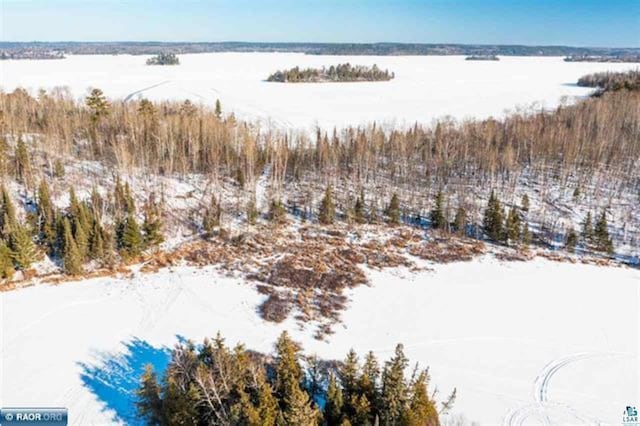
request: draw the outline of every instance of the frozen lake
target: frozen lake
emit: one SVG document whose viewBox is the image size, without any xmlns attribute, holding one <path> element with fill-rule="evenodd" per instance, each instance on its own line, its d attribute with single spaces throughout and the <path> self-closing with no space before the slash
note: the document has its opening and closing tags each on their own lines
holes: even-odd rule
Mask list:
<svg viewBox="0 0 640 426">
<path fill-rule="evenodd" d="M 382 359 L 389 358 L 396 343 L 402 342 L 411 361 L 431 367 L 432 385 L 438 387 L 441 399 L 456 386 L 459 394 L 454 411 L 487 425 L 512 425 L 619 424 L 624 407 L 636 404 L 640 395 L 638 376 L 638 319 L 640 275 L 638 270 L 553 262 L 542 259 L 525 262 L 501 263 L 488 256 L 467 262 L 433 266 L 433 271 L 411 273 L 402 268 L 368 272 L 373 285 L 354 288 L 343 321 L 325 343 L 313 339 L 313 327 L 301 330 L 291 318 L 281 324 L 266 323 L 258 316 L 257 307 L 264 299 L 251 284 L 223 276 L 211 268 L 199 269 L 181 267 L 155 274 L 134 276 L 130 279 L 100 278 L 56 286 L 40 285 L 0 294 L 0 305 L 3 339 L 0 361 L 0 399 L 5 406 L 68 406 L 71 424 L 135 423 L 134 392 L 146 362 L 162 370 L 168 362 L 168 350 L 181 338 L 200 340 L 220 331 L 232 345 L 240 341 L 255 350 L 270 352 L 279 333 L 287 328 L 306 351 L 327 359 L 342 359 L 350 347 L 362 354 L 371 349 Z"/>
<path fill-rule="evenodd" d="M 0 61 L 0 85 L 6 92 L 21 86 L 35 93 L 40 88 L 67 87 L 75 97 L 83 97 L 90 87 L 99 87 L 111 98 L 187 99 L 212 105 L 219 97 L 226 113 L 232 111 L 239 117 L 252 119 L 282 127 L 310 130 L 317 125 L 327 128 L 361 124 L 376 121 L 391 125 L 410 125 L 415 122 L 428 123 L 437 117 L 450 116 L 459 119 L 502 115 L 506 111 L 533 105 L 549 108 L 558 105 L 564 97 L 586 96 L 591 90 L 574 86 L 580 76 L 597 71 L 637 69 L 638 64 L 564 62 L 561 57 L 501 57 L 501 61 L 467 61 L 461 56 L 354 56 L 320 56 L 285 53 L 212 53 L 180 55 L 181 64 L 177 66 L 146 66 L 147 56 L 119 55 L 71 56 L 63 60 L 18 60 Z M 389 82 L 353 83 L 296 84 L 269 83 L 264 81 L 274 71 L 295 66 L 306 67 L 328 66 L 346 62 L 356 65 L 374 65 L 395 72 L 396 78 Z"/>
</svg>

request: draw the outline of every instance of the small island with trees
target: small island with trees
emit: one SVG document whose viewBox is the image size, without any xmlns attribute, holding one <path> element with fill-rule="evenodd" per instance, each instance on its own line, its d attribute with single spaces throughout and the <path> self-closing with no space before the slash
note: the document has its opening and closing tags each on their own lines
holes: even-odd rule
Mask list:
<svg viewBox="0 0 640 426">
<path fill-rule="evenodd" d="M 179 65 L 180 63 L 179 59 L 176 54 L 172 53 L 159 53 L 159 54 L 148 59 L 146 62 L 147 65 Z"/>
<path fill-rule="evenodd" d="M 465 58 L 465 60 L 470 61 L 499 61 L 499 57 L 495 55 L 470 55 Z"/>
<path fill-rule="evenodd" d="M 375 64 L 370 67 L 359 65 L 354 66 L 348 63 L 334 66 L 318 68 L 311 68 L 301 69 L 297 67 L 281 71 L 276 71 L 267 78 L 267 82 L 296 83 L 313 83 L 336 82 L 360 82 L 383 81 L 388 81 L 395 78 L 395 74 L 386 70 L 382 70 Z"/>
</svg>

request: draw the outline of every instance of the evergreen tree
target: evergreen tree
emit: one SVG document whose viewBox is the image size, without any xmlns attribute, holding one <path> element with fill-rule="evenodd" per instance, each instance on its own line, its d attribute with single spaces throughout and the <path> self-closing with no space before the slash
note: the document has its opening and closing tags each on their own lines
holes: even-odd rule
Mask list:
<svg viewBox="0 0 640 426">
<path fill-rule="evenodd" d="M 81 220 L 77 217 L 73 217 L 73 235 L 76 247 L 82 263 L 86 260 L 89 254 L 89 239 L 84 227 L 81 223 Z"/>
<path fill-rule="evenodd" d="M 162 229 L 163 226 L 158 204 L 154 201 L 154 197 L 152 195 L 145 205 L 144 212 L 143 230 L 144 234 L 144 243 L 145 247 L 154 247 L 164 242 L 164 235 Z"/>
<path fill-rule="evenodd" d="M 407 401 L 407 388 L 404 376 L 404 371 L 407 367 L 408 361 L 404 354 L 403 346 L 399 344 L 396 348 L 394 357 L 389 361 L 386 362 L 382 378 L 382 385 L 380 419 L 383 424 L 391 425 L 400 423 L 404 415 Z"/>
<path fill-rule="evenodd" d="M 377 360 L 373 352 L 369 352 L 366 356 L 363 364 L 361 374 L 358 385 L 359 392 L 367 399 L 371 406 L 369 421 L 372 425 L 375 421 L 375 417 L 379 414 L 377 410 L 380 400 L 380 395 L 378 383 L 379 382 L 380 370 Z"/>
<path fill-rule="evenodd" d="M 441 190 L 437 194 L 434 208 L 431 210 L 430 215 L 431 224 L 433 229 L 445 229 L 447 225 L 444 210 L 444 195 Z"/>
<path fill-rule="evenodd" d="M 572 253 L 575 251 L 576 245 L 577 245 L 578 237 L 573 227 L 570 227 L 567 232 L 566 237 L 565 246 L 567 250 L 568 251 Z"/>
<path fill-rule="evenodd" d="M 9 246 L 12 252 L 12 256 L 15 267 L 20 270 L 25 270 L 29 268 L 33 262 L 37 261 L 38 254 L 37 249 L 28 230 L 25 226 L 16 223 L 15 225 L 11 227 L 11 232 L 9 236 Z"/>
<path fill-rule="evenodd" d="M 136 405 L 139 416 L 147 420 L 148 424 L 156 425 L 157 424 L 161 424 L 163 419 L 162 411 L 161 387 L 158 383 L 152 367 L 149 363 L 145 368 L 145 371 L 141 379 L 141 387 L 136 391 L 137 399 Z"/>
<path fill-rule="evenodd" d="M 91 119 L 93 123 L 97 123 L 100 119 L 108 115 L 110 110 L 110 106 L 103 92 L 99 88 L 94 88 L 89 95 L 86 97 L 85 102 L 91 113 Z"/>
<path fill-rule="evenodd" d="M 369 211 L 368 222 L 371 224 L 378 224 L 380 221 L 378 214 L 378 205 L 376 200 L 372 200 L 370 206 L 368 210 Z"/>
<path fill-rule="evenodd" d="M 333 200 L 333 196 L 331 186 L 327 186 L 324 196 L 321 202 L 319 213 L 319 222 L 324 225 L 334 224 L 335 214 L 335 208 Z"/>
<path fill-rule="evenodd" d="M 17 225 L 16 214 L 14 206 L 11 198 L 6 187 L 2 186 L 0 196 L 0 237 L 8 240 L 10 235 L 11 228 Z"/>
<path fill-rule="evenodd" d="M 49 188 L 44 178 L 40 183 L 38 188 L 37 205 L 36 209 L 38 220 L 37 220 L 40 239 L 43 242 L 49 247 L 50 251 L 52 251 L 55 244 L 56 234 L 55 223 L 56 225 L 55 210 L 51 198 Z"/>
<path fill-rule="evenodd" d="M 9 280 L 12 278 L 14 271 L 13 258 L 13 254 L 10 248 L 0 239 L 0 281 L 5 280 Z"/>
<path fill-rule="evenodd" d="M 104 234 L 105 232 L 97 216 L 94 216 L 93 220 L 92 227 L 89 239 L 89 258 L 96 260 L 104 260 L 105 256 L 105 247 Z"/>
<path fill-rule="evenodd" d="M 339 374 L 340 382 L 342 386 L 344 403 L 344 413 L 349 417 L 354 416 L 355 410 L 352 403 L 355 402 L 354 398 L 358 393 L 358 372 L 359 368 L 357 355 L 352 348 L 348 353 L 346 358 L 339 370 Z"/>
<path fill-rule="evenodd" d="M 82 257 L 72 233 L 70 222 L 67 218 L 63 218 L 63 225 L 64 240 L 63 253 L 63 260 L 64 270 L 66 274 L 76 276 L 82 274 Z"/>
<path fill-rule="evenodd" d="M 609 254 L 613 254 L 613 244 L 612 240 L 609 235 L 608 228 L 608 224 L 606 216 L 606 210 L 603 210 L 595 225 L 594 232 L 595 245 L 597 250 Z"/>
<path fill-rule="evenodd" d="M 222 116 L 222 110 L 221 103 L 219 99 L 216 99 L 215 108 L 215 114 L 218 119 L 220 119 Z"/>
<path fill-rule="evenodd" d="M 392 196 L 390 203 L 387 210 L 387 215 L 389 218 L 389 223 L 393 225 L 398 225 L 400 222 L 400 202 L 398 197 L 395 192 Z"/>
<path fill-rule="evenodd" d="M 504 234 L 503 226 L 504 216 L 504 212 L 500 202 L 492 189 L 487 206 L 484 213 L 483 224 L 484 231 L 490 240 L 497 242 L 503 240 Z"/>
<path fill-rule="evenodd" d="M 328 425 L 337 425 L 341 424 L 343 417 L 343 396 L 342 391 L 336 382 L 335 376 L 330 373 L 327 392 L 326 403 L 324 409 L 324 414 L 325 420 Z"/>
<path fill-rule="evenodd" d="M 365 210 L 365 201 L 364 190 L 361 190 L 360 196 L 356 200 L 354 208 L 354 219 L 356 223 L 361 224 L 366 223 Z"/>
<path fill-rule="evenodd" d="M 14 167 L 16 178 L 20 183 L 27 184 L 29 183 L 31 174 L 31 168 L 30 164 L 29 153 L 26 145 L 22 138 L 19 138 L 16 145 L 15 154 L 15 163 Z"/>
<path fill-rule="evenodd" d="M 438 413 L 434 403 L 429 397 L 427 388 L 429 379 L 426 371 L 422 371 L 411 385 L 409 406 L 406 412 L 402 423 L 409 426 L 427 425 L 438 426 L 439 424 Z"/>
<path fill-rule="evenodd" d="M 456 212 L 454 223 L 455 228 L 456 232 L 460 235 L 464 235 L 466 233 L 467 217 L 466 209 L 462 206 L 459 206 Z"/>
<path fill-rule="evenodd" d="M 509 211 L 506 223 L 506 233 L 508 242 L 512 244 L 519 241 L 521 236 L 520 221 L 520 217 L 514 206 Z"/>
<path fill-rule="evenodd" d="M 143 238 L 138 224 L 134 216 L 130 214 L 121 225 L 121 230 L 119 234 L 118 244 L 121 256 L 128 260 L 141 255 L 143 246 Z"/>
</svg>

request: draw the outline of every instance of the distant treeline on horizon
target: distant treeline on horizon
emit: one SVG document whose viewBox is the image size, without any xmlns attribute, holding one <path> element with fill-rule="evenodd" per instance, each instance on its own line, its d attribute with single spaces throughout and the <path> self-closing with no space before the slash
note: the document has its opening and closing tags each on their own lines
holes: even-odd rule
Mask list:
<svg viewBox="0 0 640 426">
<path fill-rule="evenodd" d="M 22 51 L 35 52 L 43 52 L 59 51 L 68 54 L 147 54 L 170 53 L 181 54 L 190 53 L 225 52 L 286 52 L 325 55 L 490 55 L 513 56 L 573 56 L 578 57 L 595 56 L 624 57 L 640 55 L 640 48 L 600 48 L 561 46 L 490 45 L 460 44 L 358 43 L 273 43 L 251 42 L 79 42 L 37 42 L 0 42 L 0 52 L 5 52 L 7 55 Z"/>
</svg>

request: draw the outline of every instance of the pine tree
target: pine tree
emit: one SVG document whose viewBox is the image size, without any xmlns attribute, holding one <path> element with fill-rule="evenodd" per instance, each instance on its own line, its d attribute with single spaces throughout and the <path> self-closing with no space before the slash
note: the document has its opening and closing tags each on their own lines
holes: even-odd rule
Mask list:
<svg viewBox="0 0 640 426">
<path fill-rule="evenodd" d="M 378 383 L 379 382 L 380 370 L 378 362 L 373 352 L 369 352 L 366 356 L 363 364 L 361 374 L 358 385 L 359 392 L 366 397 L 371 406 L 369 421 L 373 424 L 376 415 L 378 415 L 377 409 L 379 405 L 380 395 Z"/>
<path fill-rule="evenodd" d="M 404 354 L 403 346 L 399 344 L 396 348 L 394 357 L 389 361 L 386 362 L 383 374 L 382 385 L 380 418 L 382 424 L 399 424 L 403 417 L 407 400 L 407 388 L 404 376 L 404 371 L 407 367 L 408 361 Z"/>
<path fill-rule="evenodd" d="M 447 224 L 444 212 L 444 195 L 441 190 L 437 194 L 434 208 L 431 210 L 430 215 L 431 224 L 433 229 L 445 229 Z"/>
<path fill-rule="evenodd" d="M 14 167 L 16 178 L 20 183 L 27 184 L 29 183 L 31 174 L 31 169 L 29 157 L 29 153 L 26 145 L 22 138 L 19 138 L 16 146 L 15 153 L 15 163 Z"/>
<path fill-rule="evenodd" d="M 336 382 L 335 376 L 332 373 L 329 377 L 329 381 L 327 390 L 326 403 L 324 409 L 325 422 L 329 425 L 339 425 L 343 418 L 343 396 L 342 391 Z"/>
<path fill-rule="evenodd" d="M 89 252 L 89 239 L 84 227 L 81 223 L 81 220 L 77 217 L 73 217 L 73 235 L 80 259 L 82 263 L 87 259 Z"/>
<path fill-rule="evenodd" d="M 506 223 L 506 234 L 508 242 L 511 244 L 518 242 L 520 239 L 521 232 L 520 225 L 520 217 L 514 206 L 509 211 Z"/>
<path fill-rule="evenodd" d="M 100 119 L 108 115 L 110 110 L 110 106 L 103 92 L 97 88 L 93 88 L 89 96 L 86 97 L 85 102 L 87 106 L 91 112 L 91 121 L 96 124 Z"/>
<path fill-rule="evenodd" d="M 0 237 L 8 240 L 10 235 L 11 228 L 17 225 L 16 214 L 14 206 L 11 198 L 6 188 L 7 187 L 2 186 L 0 196 Z"/>
<path fill-rule="evenodd" d="M 578 238 L 578 237 L 573 227 L 570 227 L 567 232 L 566 236 L 565 247 L 569 252 L 573 253 L 575 250 L 577 244 Z"/>
<path fill-rule="evenodd" d="M 145 247 L 154 247 L 164 242 L 164 235 L 162 229 L 163 227 L 161 215 L 159 211 L 159 207 L 155 201 L 152 195 L 145 205 L 144 212 L 143 233 L 144 231 L 144 243 Z"/>
<path fill-rule="evenodd" d="M 487 235 L 489 239 L 496 242 L 504 240 L 504 232 L 503 228 L 504 214 L 503 209 L 493 190 L 492 189 L 487 206 L 484 213 L 483 224 L 484 231 Z"/>
<path fill-rule="evenodd" d="M 13 258 L 13 254 L 10 248 L 0 239 L 0 281 L 5 280 L 9 280 L 12 278 L 14 271 Z"/>
<path fill-rule="evenodd" d="M 145 371 L 141 379 L 141 383 L 140 387 L 136 392 L 137 400 L 136 405 L 138 414 L 150 424 L 154 425 L 161 424 L 163 418 L 162 413 L 161 387 L 158 383 L 152 367 L 149 363 L 145 368 Z"/>
<path fill-rule="evenodd" d="M 93 219 L 92 229 L 89 238 L 89 257 L 94 260 L 103 260 L 105 256 L 104 230 L 97 216 L 96 215 Z"/>
<path fill-rule="evenodd" d="M 378 214 L 378 205 L 376 200 L 372 200 L 370 206 L 368 210 L 369 211 L 368 222 L 371 224 L 378 224 L 380 221 Z"/>
<path fill-rule="evenodd" d="M 456 212 L 454 223 L 456 233 L 462 235 L 466 234 L 467 216 L 466 210 L 463 206 L 459 206 Z"/>
<path fill-rule="evenodd" d="M 324 196 L 321 202 L 319 213 L 319 222 L 324 225 L 329 225 L 334 223 L 335 215 L 335 206 L 334 206 L 332 190 L 331 186 L 327 186 Z"/>
<path fill-rule="evenodd" d="M 215 108 L 215 114 L 218 119 L 220 119 L 222 116 L 222 110 L 221 103 L 219 99 L 216 99 Z"/>
<path fill-rule="evenodd" d="M 51 252 L 55 243 L 56 235 L 55 222 L 56 224 L 55 211 L 51 198 L 49 188 L 44 178 L 40 183 L 38 188 L 37 205 L 36 211 L 38 218 L 38 229 L 40 236 L 40 240 L 48 246 Z"/>
<path fill-rule="evenodd" d="M 387 215 L 389 218 L 389 223 L 393 225 L 398 225 L 400 222 L 400 202 L 398 197 L 395 192 L 392 196 L 390 203 L 387 210 Z"/>
<path fill-rule="evenodd" d="M 409 392 L 411 395 L 408 410 L 407 409 L 402 423 L 408 426 L 431 425 L 435 426 L 439 425 L 438 413 L 436 408 L 434 402 L 430 400 L 427 388 L 429 379 L 427 374 L 424 370 L 418 376 L 412 384 Z"/>
<path fill-rule="evenodd" d="M 359 368 L 357 355 L 352 348 L 348 353 L 346 358 L 339 370 L 339 374 L 340 382 L 342 386 L 344 403 L 344 411 L 347 416 L 352 416 L 355 411 L 352 402 L 354 402 L 354 398 L 358 393 L 358 372 Z"/>
<path fill-rule="evenodd" d="M 608 228 L 608 224 L 606 216 L 606 210 L 603 210 L 595 225 L 594 232 L 595 245 L 597 250 L 609 254 L 613 254 L 613 244 L 612 240 L 609 235 Z"/>
<path fill-rule="evenodd" d="M 38 254 L 37 249 L 28 230 L 25 226 L 16 223 L 15 225 L 11 227 L 11 232 L 9 238 L 9 246 L 12 252 L 12 256 L 15 267 L 20 270 L 25 270 L 29 268 L 31 264 L 37 260 Z"/>
<path fill-rule="evenodd" d="M 121 229 L 118 242 L 121 255 L 127 260 L 140 256 L 143 246 L 143 238 L 138 224 L 134 216 L 130 214 L 121 225 Z"/>
<path fill-rule="evenodd" d="M 361 190 L 360 196 L 356 200 L 354 207 L 354 219 L 356 223 L 361 224 L 366 223 L 365 210 L 365 201 L 364 190 Z"/>
<path fill-rule="evenodd" d="M 76 276 L 82 274 L 82 257 L 73 236 L 70 223 L 68 219 L 64 217 L 63 222 L 64 243 L 63 250 L 63 258 L 64 270 L 66 274 Z"/>
</svg>

